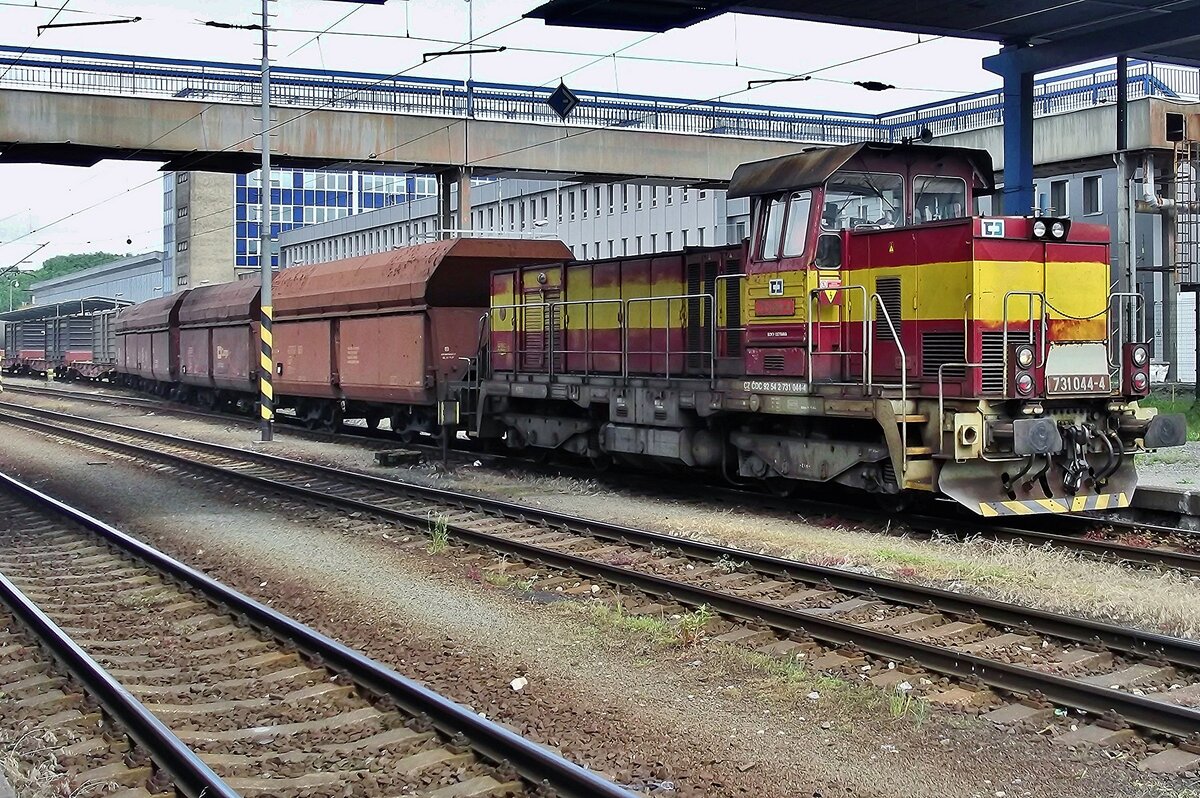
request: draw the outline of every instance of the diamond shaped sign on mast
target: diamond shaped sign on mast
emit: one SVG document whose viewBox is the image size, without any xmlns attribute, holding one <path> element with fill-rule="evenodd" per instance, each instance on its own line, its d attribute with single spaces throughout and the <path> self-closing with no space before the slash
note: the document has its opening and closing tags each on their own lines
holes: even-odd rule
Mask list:
<svg viewBox="0 0 1200 798">
<path fill-rule="evenodd" d="M 547 98 L 546 102 L 555 113 L 564 121 L 567 117 L 578 105 L 580 100 L 561 80 L 558 88 Z"/>
</svg>

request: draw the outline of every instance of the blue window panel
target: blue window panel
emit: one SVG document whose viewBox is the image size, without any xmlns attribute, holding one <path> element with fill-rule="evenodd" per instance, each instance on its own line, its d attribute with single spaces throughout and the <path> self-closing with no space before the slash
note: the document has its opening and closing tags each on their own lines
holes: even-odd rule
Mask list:
<svg viewBox="0 0 1200 798">
<path fill-rule="evenodd" d="M 302 188 L 303 186 L 304 176 L 302 172 L 298 171 L 293 173 L 293 182 L 292 184 L 294 188 Z"/>
<path fill-rule="evenodd" d="M 247 175 L 243 174 L 235 174 L 235 185 L 239 187 L 245 187 L 247 184 Z"/>
<path fill-rule="evenodd" d="M 248 222 L 246 228 L 246 238 L 257 238 L 261 235 L 258 222 Z"/>
<path fill-rule="evenodd" d="M 238 238 L 236 242 L 236 251 L 238 255 L 242 255 L 246 254 L 247 245 L 245 239 Z"/>
<path fill-rule="evenodd" d="M 237 266 L 242 267 L 246 266 L 247 259 L 244 255 L 240 255 L 235 258 L 235 262 Z"/>
<path fill-rule="evenodd" d="M 342 192 L 338 192 L 337 201 L 337 207 L 349 207 L 349 197 L 347 193 Z"/>
<path fill-rule="evenodd" d="M 247 224 L 243 222 L 237 222 L 235 227 L 236 231 L 235 235 L 239 238 L 243 238 L 247 237 Z"/>
<path fill-rule="evenodd" d="M 292 205 L 292 189 L 283 189 L 281 192 L 281 204 Z"/>
<path fill-rule="evenodd" d="M 246 188 L 246 197 L 245 201 L 250 204 L 258 204 L 260 201 L 259 195 L 260 191 L 258 188 Z"/>
<path fill-rule="evenodd" d="M 238 204 L 236 207 L 236 217 L 235 217 L 237 221 L 245 221 L 247 217 L 247 210 L 245 204 Z"/>
<path fill-rule="evenodd" d="M 236 203 L 245 203 L 247 200 L 247 189 L 243 187 L 238 187 L 235 192 Z"/>
<path fill-rule="evenodd" d="M 271 262 L 272 268 L 278 268 L 278 255 L 271 255 Z"/>
<path fill-rule="evenodd" d="M 323 190 L 316 190 L 315 193 L 316 197 L 314 202 L 319 206 L 325 206 L 326 202 L 326 192 Z"/>
<path fill-rule="evenodd" d="M 299 206 L 293 207 L 293 217 L 292 221 L 298 224 L 303 224 L 303 216 L 304 208 Z"/>
<path fill-rule="evenodd" d="M 281 231 L 281 225 L 277 223 L 272 223 L 270 227 L 271 229 L 271 236 L 275 237 L 279 235 Z"/>
<path fill-rule="evenodd" d="M 281 189 L 273 188 L 270 192 L 270 200 L 273 205 L 281 204 L 282 198 L 282 193 Z"/>
<path fill-rule="evenodd" d="M 317 203 L 316 195 L 317 193 L 315 190 L 309 189 L 304 191 L 304 195 L 303 204 L 307 206 L 312 206 Z"/>
</svg>

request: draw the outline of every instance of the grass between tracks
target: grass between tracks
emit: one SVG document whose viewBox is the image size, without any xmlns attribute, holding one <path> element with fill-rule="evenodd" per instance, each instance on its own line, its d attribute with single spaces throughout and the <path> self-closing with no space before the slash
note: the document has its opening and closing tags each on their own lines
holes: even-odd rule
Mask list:
<svg viewBox="0 0 1200 798">
<path fill-rule="evenodd" d="M 717 669 L 719 677 L 728 683 L 718 689 L 725 698 L 754 697 L 812 712 L 812 716 L 831 718 L 827 727 L 849 732 L 857 721 L 868 720 L 922 725 L 927 717 L 928 704 L 904 692 L 891 694 L 870 685 L 814 671 L 803 659 L 775 657 L 734 645 L 717 642 L 708 638 L 707 629 L 716 616 L 706 607 L 675 615 L 631 615 L 619 604 L 563 602 L 556 605 L 558 611 L 588 625 L 609 645 L 621 646 L 640 645 L 645 653 L 687 658 L 690 665 L 706 664 Z"/>
</svg>

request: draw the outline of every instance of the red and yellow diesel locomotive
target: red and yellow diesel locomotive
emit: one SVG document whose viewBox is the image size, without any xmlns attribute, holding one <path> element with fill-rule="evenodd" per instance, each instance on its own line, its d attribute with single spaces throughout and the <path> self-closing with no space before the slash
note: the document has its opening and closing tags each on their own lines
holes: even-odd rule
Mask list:
<svg viewBox="0 0 1200 798">
<path fill-rule="evenodd" d="M 1127 505 L 1137 483 L 1132 453 L 1185 442 L 1184 419 L 1137 406 L 1149 390 L 1149 347 L 1137 330 L 1141 297 L 1109 291 L 1108 230 L 1059 218 L 973 216 L 976 198 L 995 192 L 990 158 L 985 152 L 932 146 L 863 144 L 816 150 L 742 166 L 733 175 L 729 196 L 751 198 L 750 238 L 740 245 L 585 262 L 566 261 L 566 247 L 549 242 L 464 239 L 285 271 L 276 278 L 276 389 L 281 406 L 328 427 L 345 417 L 388 418 L 400 433 L 435 432 L 438 403 L 448 403 L 469 433 L 516 448 L 567 451 L 595 461 L 721 471 L 732 480 L 763 482 L 782 492 L 806 482 L 835 483 L 890 497 L 921 493 L 952 498 L 982 516 L 1098 510 Z M 240 400 L 254 396 L 250 366 Z"/>
</svg>

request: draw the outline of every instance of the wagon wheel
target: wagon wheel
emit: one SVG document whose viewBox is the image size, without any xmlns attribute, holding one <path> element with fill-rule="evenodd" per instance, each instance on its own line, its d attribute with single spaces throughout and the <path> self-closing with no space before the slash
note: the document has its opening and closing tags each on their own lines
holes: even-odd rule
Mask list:
<svg viewBox="0 0 1200 798">
<path fill-rule="evenodd" d="M 314 402 L 305 400 L 298 403 L 297 408 L 297 415 L 302 418 L 305 427 L 310 430 L 316 430 L 320 424 L 321 418 L 321 408 Z"/>
<path fill-rule="evenodd" d="M 343 418 L 343 412 L 340 406 L 335 402 L 329 402 L 324 404 L 320 411 L 320 425 L 322 430 L 327 432 L 336 433 L 341 430 Z"/>
</svg>

